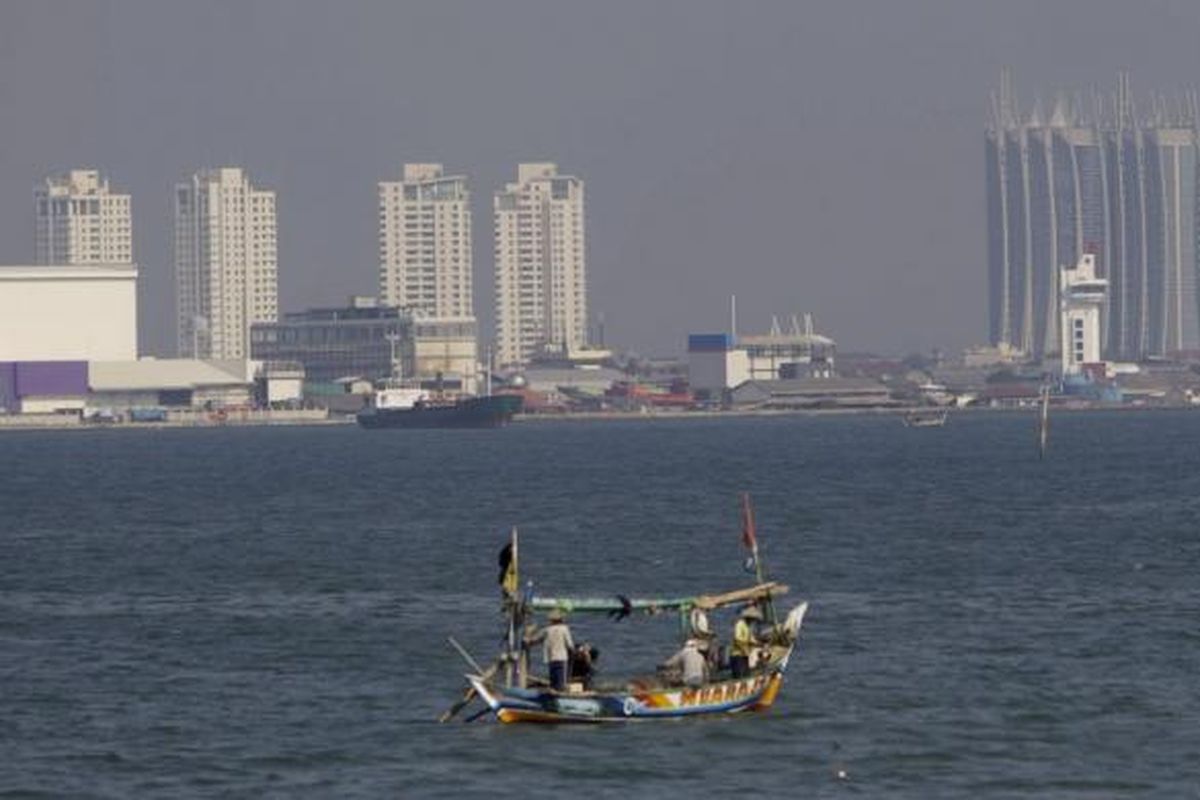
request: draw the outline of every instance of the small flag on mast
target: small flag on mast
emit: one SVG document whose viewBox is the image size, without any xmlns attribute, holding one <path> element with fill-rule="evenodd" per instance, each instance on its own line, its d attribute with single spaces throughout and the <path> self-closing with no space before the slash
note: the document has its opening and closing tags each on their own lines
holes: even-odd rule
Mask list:
<svg viewBox="0 0 1200 800">
<path fill-rule="evenodd" d="M 751 506 L 749 494 L 744 492 L 742 494 L 742 541 L 745 547 L 756 554 L 757 548 L 753 510 Z"/>
<path fill-rule="evenodd" d="M 754 573 L 759 581 L 762 582 L 761 565 L 759 559 L 756 536 L 754 515 L 749 493 L 742 492 L 742 532 L 741 536 L 743 544 L 750 552 L 744 565 L 746 571 Z"/>
</svg>

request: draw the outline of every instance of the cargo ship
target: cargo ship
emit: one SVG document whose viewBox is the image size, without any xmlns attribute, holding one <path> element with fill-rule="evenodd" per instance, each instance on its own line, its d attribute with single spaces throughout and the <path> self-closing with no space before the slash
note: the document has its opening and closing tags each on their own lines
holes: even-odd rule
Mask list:
<svg viewBox="0 0 1200 800">
<path fill-rule="evenodd" d="M 509 423 L 522 406 L 522 396 L 504 394 L 470 397 L 450 398 L 434 396 L 420 388 L 394 385 L 386 385 L 375 392 L 371 404 L 355 416 L 360 427 L 371 429 L 384 428 L 486 428 L 499 427 Z"/>
</svg>

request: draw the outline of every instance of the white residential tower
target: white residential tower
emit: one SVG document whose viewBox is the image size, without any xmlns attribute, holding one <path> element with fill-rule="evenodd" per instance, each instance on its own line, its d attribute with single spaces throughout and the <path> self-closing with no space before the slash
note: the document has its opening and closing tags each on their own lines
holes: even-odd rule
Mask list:
<svg viewBox="0 0 1200 800">
<path fill-rule="evenodd" d="M 403 181 L 379 182 L 380 297 L 386 305 L 405 307 L 418 316 L 473 320 L 470 198 L 465 177 L 444 175 L 442 164 L 404 164 Z"/>
<path fill-rule="evenodd" d="M 176 186 L 174 202 L 174 254 L 176 271 L 177 349 L 181 357 L 221 359 L 245 359 L 249 357 L 249 328 L 253 322 L 274 322 L 278 319 L 276 193 L 255 188 L 241 168 L 203 169 Z"/>
<path fill-rule="evenodd" d="M 131 195 L 112 192 L 107 181 L 97 170 L 75 169 L 62 174 L 48 177 L 34 190 L 36 227 L 35 244 L 35 264 L 44 265 L 132 264 Z"/>
<path fill-rule="evenodd" d="M 583 180 L 559 174 L 554 163 L 526 163 L 518 165 L 518 180 L 494 195 L 495 235 L 495 284 L 496 356 L 500 366 L 518 366 L 528 362 L 534 355 L 550 351 L 566 354 L 587 345 L 587 306 Z"/>
</svg>

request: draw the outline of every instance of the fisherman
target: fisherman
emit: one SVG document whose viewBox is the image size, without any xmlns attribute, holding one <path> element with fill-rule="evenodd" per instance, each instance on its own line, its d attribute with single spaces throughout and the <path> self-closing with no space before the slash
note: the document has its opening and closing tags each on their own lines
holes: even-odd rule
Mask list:
<svg viewBox="0 0 1200 800">
<path fill-rule="evenodd" d="M 696 608 L 691 612 L 689 621 L 693 637 L 697 639 L 698 648 L 706 660 L 709 674 L 714 674 L 721 669 L 721 648 L 715 633 L 712 632 L 707 615 L 702 609 Z"/>
<path fill-rule="evenodd" d="M 599 655 L 599 650 L 588 642 L 583 642 L 575 647 L 571 653 L 570 664 L 570 676 L 572 680 L 581 683 L 584 690 L 590 690 L 595 672 L 594 663 Z"/>
<path fill-rule="evenodd" d="M 574 649 L 574 644 L 569 627 L 565 624 L 563 612 L 557 608 L 548 614 L 548 625 L 542 633 L 544 658 L 548 668 L 551 687 L 557 691 L 564 691 L 567 687 L 569 656 Z"/>
<path fill-rule="evenodd" d="M 690 687 L 699 687 L 705 683 L 707 664 L 705 657 L 700 651 L 699 642 L 696 638 L 688 638 L 683 647 L 662 664 L 660 668 L 665 671 L 681 671 L 681 679 L 683 684 Z"/>
<path fill-rule="evenodd" d="M 754 633 L 751 624 L 762 620 L 762 614 L 756 605 L 749 605 L 744 608 L 735 624 L 729 660 L 733 679 L 742 678 L 748 676 L 750 672 L 750 657 L 755 648 L 760 644 Z"/>
<path fill-rule="evenodd" d="M 723 666 L 723 648 L 720 644 L 715 634 L 709 633 L 710 634 L 698 638 L 698 649 L 705 658 L 707 665 L 708 674 L 713 675 L 720 671 Z"/>
</svg>

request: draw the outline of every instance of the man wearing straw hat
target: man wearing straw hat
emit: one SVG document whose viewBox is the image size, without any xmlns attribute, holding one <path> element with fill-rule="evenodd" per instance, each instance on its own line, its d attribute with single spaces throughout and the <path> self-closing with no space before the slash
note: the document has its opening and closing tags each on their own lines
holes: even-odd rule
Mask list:
<svg viewBox="0 0 1200 800">
<path fill-rule="evenodd" d="M 557 691 L 565 691 L 567 685 L 569 657 L 574 648 L 574 644 L 569 627 L 565 624 L 563 612 L 559 609 L 552 609 L 548 616 L 549 624 L 542 634 L 543 642 L 543 655 L 548 668 L 551 687 Z"/>
<path fill-rule="evenodd" d="M 730 666 L 734 679 L 745 677 L 750 674 L 750 657 L 755 647 L 759 644 L 751 627 L 751 623 L 763 620 L 762 614 L 756 605 L 748 605 L 742 611 L 734 627 L 733 640 L 730 651 Z"/>
</svg>

